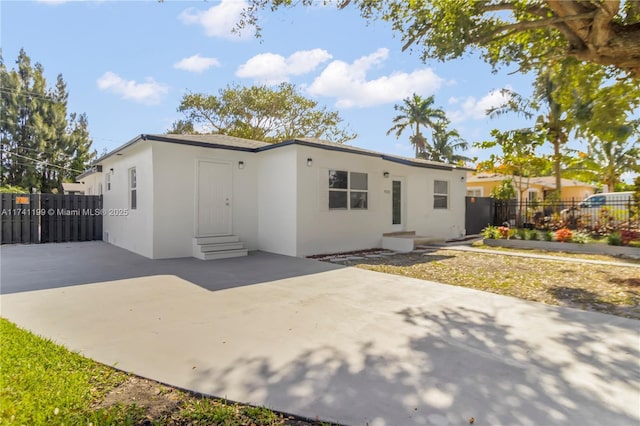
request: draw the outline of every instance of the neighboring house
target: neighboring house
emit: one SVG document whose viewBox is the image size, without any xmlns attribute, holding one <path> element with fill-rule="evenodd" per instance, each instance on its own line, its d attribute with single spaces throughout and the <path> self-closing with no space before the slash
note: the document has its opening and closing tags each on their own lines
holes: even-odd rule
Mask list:
<svg viewBox="0 0 640 426">
<path fill-rule="evenodd" d="M 504 179 L 512 178 L 513 184 L 517 194 L 519 200 L 522 192 L 526 194 L 528 200 L 542 200 L 546 198 L 546 194 L 555 190 L 555 176 L 523 178 L 522 179 L 516 176 L 508 176 L 496 173 L 486 173 L 468 172 L 467 177 L 466 196 L 489 197 L 493 189 L 501 183 Z M 597 187 L 586 183 L 575 180 L 562 178 L 562 185 L 560 197 L 563 200 L 573 200 L 580 201 L 595 193 Z M 521 188 L 517 187 L 520 182 Z"/>
<path fill-rule="evenodd" d="M 90 169 L 76 177 L 76 181 L 81 182 L 83 189 L 83 195 L 103 195 L 102 167 L 99 165 L 93 165 Z M 63 190 L 65 187 L 65 183 L 63 183 Z M 65 191 L 66 194 L 66 188 Z"/>
<path fill-rule="evenodd" d="M 86 188 L 84 182 L 63 182 L 62 185 L 64 194 L 73 195 L 85 195 Z"/>
<path fill-rule="evenodd" d="M 299 139 L 273 144 L 219 135 L 148 135 L 142 134 L 97 160 L 93 169 L 80 177 L 88 187 L 98 188 L 101 183 L 105 212 L 103 223 L 104 240 L 150 258 L 196 257 L 217 258 L 215 254 L 205 255 L 212 243 L 226 246 L 229 255 L 246 253 L 237 240 L 250 250 L 260 250 L 296 256 L 380 247 L 383 232 L 414 231 L 419 235 L 440 238 L 464 236 L 466 168 L 424 160 L 399 157 L 315 139 Z"/>
</svg>

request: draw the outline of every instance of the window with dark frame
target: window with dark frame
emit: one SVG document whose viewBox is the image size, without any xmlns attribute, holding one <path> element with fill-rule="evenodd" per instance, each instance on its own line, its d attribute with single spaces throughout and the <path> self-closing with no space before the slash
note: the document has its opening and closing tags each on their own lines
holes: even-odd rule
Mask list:
<svg viewBox="0 0 640 426">
<path fill-rule="evenodd" d="M 136 167 L 129 169 L 129 179 L 130 201 L 130 209 L 133 210 L 137 209 L 137 184 Z"/>
<path fill-rule="evenodd" d="M 434 180 L 434 200 L 433 209 L 448 209 L 448 200 L 449 194 L 448 181 Z"/>
<path fill-rule="evenodd" d="M 329 170 L 329 210 L 364 210 L 368 209 L 368 174 L 364 173 L 335 170 Z"/>
<path fill-rule="evenodd" d="M 106 190 L 109 191 L 111 190 L 111 173 L 107 173 L 105 176 L 106 186 Z"/>
</svg>

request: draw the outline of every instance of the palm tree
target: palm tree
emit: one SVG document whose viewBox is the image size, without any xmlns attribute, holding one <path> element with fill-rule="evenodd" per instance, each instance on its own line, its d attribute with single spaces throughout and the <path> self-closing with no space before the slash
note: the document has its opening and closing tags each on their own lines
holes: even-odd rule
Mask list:
<svg viewBox="0 0 640 426">
<path fill-rule="evenodd" d="M 509 96 L 508 101 L 502 106 L 490 109 L 487 112 L 490 117 L 495 117 L 508 112 L 516 112 L 527 118 L 532 118 L 538 113 L 534 130 L 543 136 L 553 146 L 553 157 L 556 192 L 559 196 L 561 192 L 561 164 L 562 160 L 561 149 L 567 142 L 569 133 L 572 129 L 572 125 L 568 119 L 566 111 L 557 99 L 559 88 L 564 84 L 563 79 L 567 71 L 564 62 L 557 67 L 546 67 L 540 71 L 534 83 L 533 99 L 529 100 L 510 90 L 503 90 L 503 93 Z"/>
<path fill-rule="evenodd" d="M 462 138 L 457 130 L 453 129 L 448 129 L 449 120 L 443 119 L 434 123 L 432 135 L 432 145 L 426 149 L 424 157 L 429 160 L 442 162 L 453 163 L 468 161 L 472 161 L 471 158 L 461 155 L 455 154 L 455 151 L 468 149 L 468 143 Z"/>
<path fill-rule="evenodd" d="M 615 191 L 615 185 L 619 183 L 621 175 L 626 172 L 640 172 L 640 139 L 629 142 L 629 138 L 634 135 L 638 136 L 637 122 L 629 125 L 619 127 L 610 133 L 599 138 L 592 137 L 588 142 L 587 152 L 579 152 L 578 158 L 571 163 L 567 170 L 567 175 L 586 181 L 600 182 L 607 186 L 609 191 Z"/>
<path fill-rule="evenodd" d="M 420 130 L 420 125 L 428 128 L 433 126 L 436 120 L 446 119 L 443 109 L 433 107 L 434 101 L 434 96 L 423 98 L 415 93 L 410 97 L 403 99 L 403 104 L 398 104 L 394 105 L 394 109 L 401 113 L 392 119 L 394 125 L 385 133 L 388 135 L 395 132 L 396 139 L 400 137 L 404 130 L 408 128 L 414 131 L 410 141 L 415 149 L 415 157 L 419 157 L 421 153 L 425 152 L 428 143 L 426 139 L 422 134 Z"/>
</svg>

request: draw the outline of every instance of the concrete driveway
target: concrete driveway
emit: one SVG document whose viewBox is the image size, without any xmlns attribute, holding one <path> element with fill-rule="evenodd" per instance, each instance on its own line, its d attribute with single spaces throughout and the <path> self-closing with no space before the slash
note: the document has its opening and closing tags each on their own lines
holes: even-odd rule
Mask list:
<svg viewBox="0 0 640 426">
<path fill-rule="evenodd" d="M 1 316 L 102 363 L 183 388 L 309 417 L 356 425 L 467 424 L 472 416 L 477 424 L 594 424 L 637 425 L 640 421 L 640 321 L 540 304 L 451 286 L 264 253 L 254 253 L 247 258 L 205 262 L 189 259 L 151 261 L 103 243 L 3 247 L 1 254 Z"/>
</svg>

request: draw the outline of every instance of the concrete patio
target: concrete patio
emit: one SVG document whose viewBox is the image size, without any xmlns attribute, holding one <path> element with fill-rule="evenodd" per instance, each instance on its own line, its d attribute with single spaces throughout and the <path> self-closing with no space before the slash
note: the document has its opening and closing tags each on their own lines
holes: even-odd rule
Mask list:
<svg viewBox="0 0 640 426">
<path fill-rule="evenodd" d="M 83 243 L 1 247 L 1 315 L 29 330 L 52 339 L 97 361 L 175 386 L 309 417 L 356 425 L 467 424 L 472 416 L 477 424 L 640 424 L 640 322 L 613 316 L 550 306 L 473 290 L 267 253 L 252 253 L 249 257 L 207 262 L 191 259 L 149 260 L 103 243 Z"/>
</svg>

